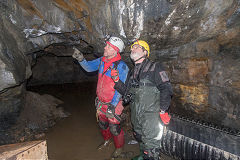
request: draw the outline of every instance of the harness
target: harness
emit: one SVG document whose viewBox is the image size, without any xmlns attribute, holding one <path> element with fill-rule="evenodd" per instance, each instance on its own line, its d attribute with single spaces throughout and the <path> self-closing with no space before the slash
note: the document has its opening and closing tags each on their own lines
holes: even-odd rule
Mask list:
<svg viewBox="0 0 240 160">
<path fill-rule="evenodd" d="M 100 110 L 104 115 L 107 115 L 107 113 L 106 113 L 101 109 L 103 105 L 107 105 L 107 107 L 110 103 L 111 102 L 106 103 L 99 100 L 97 96 L 95 100 L 96 111 L 97 109 L 96 116 L 98 122 L 98 114 Z M 113 113 L 115 119 L 116 118 L 120 123 L 121 119 L 118 115 L 114 114 Z"/>
<path fill-rule="evenodd" d="M 112 71 L 112 69 L 117 70 L 118 65 L 120 62 L 120 60 L 113 62 L 114 66 L 115 67 L 110 66 L 107 70 L 103 72 L 102 76 L 108 71 L 111 69 Z M 100 66 L 102 64 L 102 60 L 101 62 Z"/>
<path fill-rule="evenodd" d="M 95 100 L 95 104 L 97 112 L 96 114 L 97 120 L 98 122 L 98 112 L 100 111 L 104 114 L 106 115 L 107 114 L 103 111 L 102 111 L 101 107 L 102 109 L 102 105 L 107 105 L 107 106 L 111 103 L 109 102 L 104 102 L 100 101 L 98 97 L 96 97 Z M 111 69 L 112 71 L 112 69 L 117 70 L 117 68 L 120 62 L 120 60 L 113 62 L 114 66 L 113 67 L 111 66 L 105 71 L 103 72 L 102 76 L 108 71 Z M 118 115 L 114 114 L 114 116 L 120 123 L 121 119 Z M 102 64 L 102 60 L 101 62 L 100 66 Z"/>
<path fill-rule="evenodd" d="M 134 75 L 134 71 L 130 73 L 132 74 L 131 78 L 132 77 L 131 83 L 130 81 L 131 84 L 131 87 L 135 88 L 139 88 L 139 86 L 157 86 L 153 83 L 140 82 L 140 76 L 144 73 L 142 72 L 147 72 L 152 69 L 152 67 L 156 64 L 152 62 L 153 61 L 148 60 L 146 61 L 145 62 L 145 63 L 141 65 L 139 70 L 136 75 L 136 78 Z"/>
</svg>

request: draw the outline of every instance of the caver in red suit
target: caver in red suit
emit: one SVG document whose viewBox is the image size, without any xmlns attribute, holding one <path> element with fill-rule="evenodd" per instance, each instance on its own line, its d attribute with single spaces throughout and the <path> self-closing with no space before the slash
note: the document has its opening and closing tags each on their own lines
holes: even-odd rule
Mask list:
<svg viewBox="0 0 240 160">
<path fill-rule="evenodd" d="M 119 79 L 125 83 L 127 76 L 129 70 L 127 65 L 122 61 L 119 53 L 124 49 L 124 43 L 120 38 L 116 37 L 112 37 L 106 42 L 106 46 L 104 48 L 104 56 L 91 61 L 88 61 L 78 55 L 72 56 L 77 59 L 82 67 L 88 72 L 98 71 L 98 80 L 96 94 L 97 92 L 96 105 L 97 114 L 99 121 L 99 127 L 100 125 L 102 135 L 104 139 L 104 143 L 98 147 L 99 149 L 103 148 L 109 144 L 112 137 L 113 137 L 114 143 L 116 149 L 114 153 L 113 152 L 113 157 L 117 157 L 122 151 L 122 148 L 124 144 L 124 133 L 120 125 L 120 116 L 122 112 L 123 108 L 120 93 L 114 89 L 114 85 L 115 85 L 114 81 L 111 77 L 111 69 L 117 69 L 119 75 Z"/>
</svg>

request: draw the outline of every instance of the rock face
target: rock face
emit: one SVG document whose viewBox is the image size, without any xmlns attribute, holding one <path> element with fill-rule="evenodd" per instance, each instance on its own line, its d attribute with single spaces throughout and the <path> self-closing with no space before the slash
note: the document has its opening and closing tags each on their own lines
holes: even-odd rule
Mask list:
<svg viewBox="0 0 240 160">
<path fill-rule="evenodd" d="M 69 114 L 65 112 L 64 111 L 62 107 L 56 107 L 64 102 L 50 95 L 44 94 L 45 95 L 40 95 L 36 93 L 28 91 L 26 93 L 25 91 L 25 96 L 26 101 L 24 105 L 21 109 L 18 120 L 15 118 L 15 121 L 17 122 L 11 124 L 11 127 L 6 127 L 1 129 L 0 132 L 0 145 L 6 144 L 7 143 L 11 143 L 24 141 L 28 139 L 32 139 L 36 138 L 38 139 L 33 133 L 37 134 L 38 133 L 43 133 L 48 128 L 53 126 L 56 122 L 58 120 L 62 118 L 68 117 Z M 13 117 L 9 117 L 5 118 L 5 124 L 9 124 L 8 121 L 14 121 L 9 118 L 14 118 L 14 115 Z M 23 99 L 22 99 L 23 103 L 25 100 Z M 38 135 L 37 136 L 41 136 L 42 134 Z M 17 117 L 19 116 L 15 115 L 15 117 Z"/>
<path fill-rule="evenodd" d="M 75 4 L 68 4 L 61 1 L 50 1 L 12 0 L 8 1 L 4 0 L 0 2 L 0 33 L 0 93 L 1 91 L 0 98 L 1 98 L 0 105 L 0 128 L 8 127 L 10 124 L 6 124 L 5 122 L 10 122 L 9 119 L 12 120 L 11 124 L 15 123 L 15 120 L 19 114 L 20 110 L 24 107 L 26 82 L 32 74 L 32 66 L 34 66 L 39 53 L 50 45 L 59 43 L 70 44 L 76 44 L 83 48 L 85 45 L 88 38 L 87 30 L 83 31 L 84 25 L 85 20 L 89 25 L 89 18 L 84 15 L 88 13 L 82 9 L 81 5 L 71 6 Z M 79 81 L 80 77 L 76 77 L 69 80 Z M 69 57 L 72 53 L 64 55 L 58 55 Z M 70 82 L 67 77 L 64 82 Z M 45 78 L 43 83 L 47 82 L 48 78 Z M 38 84 L 39 80 L 35 83 Z M 78 6 L 80 8 L 74 8 Z M 78 74 L 82 72 L 79 71 Z"/>
<path fill-rule="evenodd" d="M 60 83 L 79 82 L 86 79 L 83 71 L 78 71 L 79 76 L 72 78 L 78 66 L 74 66 L 70 57 L 72 53 L 71 46 L 75 45 L 85 54 L 94 53 L 99 56 L 103 50 L 103 39 L 106 34 L 114 34 L 122 37 L 127 44 L 137 38 L 145 40 L 150 44 L 150 59 L 161 61 L 165 64 L 174 88 L 174 96 L 171 111 L 175 113 L 193 117 L 232 128 L 240 129 L 240 102 L 239 98 L 240 90 L 240 54 L 240 0 L 234 0 L 150 0 L 121 0 L 115 1 L 97 0 L 34 0 L 1 0 L 0 5 L 0 77 L 0 117 L 18 112 L 23 105 L 25 90 L 25 83 L 33 71 L 33 79 L 29 81 L 32 85 L 49 82 L 49 75 L 43 76 L 43 69 L 54 64 L 60 64 L 62 72 L 57 69 L 51 71 L 51 83 L 59 82 L 59 77 L 67 76 Z M 56 45 L 66 48 L 60 52 Z M 123 54 L 124 59 L 128 59 L 126 54 Z M 128 46 L 126 52 L 130 51 Z"/>
</svg>

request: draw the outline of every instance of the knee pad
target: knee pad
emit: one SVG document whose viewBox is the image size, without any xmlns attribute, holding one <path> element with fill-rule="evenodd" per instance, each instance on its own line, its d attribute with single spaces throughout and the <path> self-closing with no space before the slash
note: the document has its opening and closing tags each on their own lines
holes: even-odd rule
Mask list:
<svg viewBox="0 0 240 160">
<path fill-rule="evenodd" d="M 139 142 L 142 142 L 142 136 L 136 132 L 133 132 L 134 134 L 135 139 Z"/>
<path fill-rule="evenodd" d="M 119 124 L 109 124 L 110 131 L 114 136 L 118 136 L 120 134 L 121 130 L 121 128 Z"/>
<path fill-rule="evenodd" d="M 108 122 L 100 121 L 99 122 L 99 127 L 104 130 L 106 130 L 108 128 L 109 124 Z"/>
</svg>

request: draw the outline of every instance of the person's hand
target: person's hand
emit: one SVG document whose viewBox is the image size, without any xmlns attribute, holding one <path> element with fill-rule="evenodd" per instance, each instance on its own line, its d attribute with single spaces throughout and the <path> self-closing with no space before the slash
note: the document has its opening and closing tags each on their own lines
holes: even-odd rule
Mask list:
<svg viewBox="0 0 240 160">
<path fill-rule="evenodd" d="M 111 104 L 109 104 L 107 109 L 106 114 L 107 118 L 114 118 L 115 111 L 115 107 Z"/>
<path fill-rule="evenodd" d="M 111 77 L 115 83 L 119 81 L 119 74 L 118 70 L 112 69 L 111 72 Z"/>
<path fill-rule="evenodd" d="M 165 125 L 168 125 L 171 118 L 168 114 L 167 112 L 160 112 L 159 115 L 160 113 L 160 117 L 162 121 Z"/>
<path fill-rule="evenodd" d="M 84 57 L 83 55 L 77 48 L 73 47 L 74 52 L 73 53 L 72 57 L 76 59 L 80 62 L 83 61 Z"/>
</svg>

